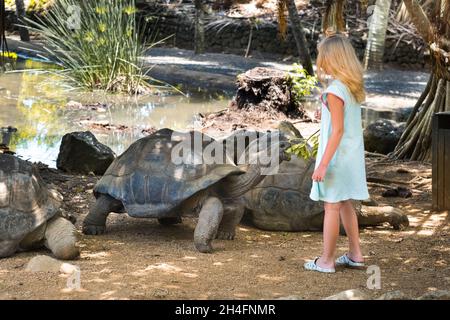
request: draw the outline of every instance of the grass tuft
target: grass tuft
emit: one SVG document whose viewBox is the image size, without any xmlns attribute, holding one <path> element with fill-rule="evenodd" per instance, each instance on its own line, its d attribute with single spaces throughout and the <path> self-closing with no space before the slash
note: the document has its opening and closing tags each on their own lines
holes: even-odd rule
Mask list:
<svg viewBox="0 0 450 320">
<path fill-rule="evenodd" d="M 144 73 L 142 62 L 140 58 L 150 46 L 145 46 L 146 40 L 137 25 L 135 0 L 55 0 L 50 10 L 42 17 L 37 17 L 36 22 L 30 19 L 26 20 L 31 30 L 39 33 L 45 41 L 46 49 L 62 68 L 59 72 L 74 86 L 95 90 L 103 90 L 111 92 L 122 92 L 130 94 L 138 94 L 150 92 L 151 86 L 149 81 L 153 80 Z"/>
</svg>

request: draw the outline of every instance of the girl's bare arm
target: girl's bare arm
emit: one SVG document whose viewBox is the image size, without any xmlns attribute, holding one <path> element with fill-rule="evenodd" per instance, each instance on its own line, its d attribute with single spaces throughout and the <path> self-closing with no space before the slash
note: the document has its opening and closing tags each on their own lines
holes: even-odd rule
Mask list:
<svg viewBox="0 0 450 320">
<path fill-rule="evenodd" d="M 332 94 L 328 94 L 327 97 L 328 105 L 331 113 L 332 131 L 330 136 L 323 156 L 321 162 L 322 165 L 328 166 L 336 151 L 339 145 L 343 135 L 344 129 L 344 104 L 342 100 L 336 96 Z"/>
<path fill-rule="evenodd" d="M 323 181 L 329 164 L 335 153 L 339 145 L 343 135 L 344 129 L 344 103 L 341 99 L 336 96 L 332 94 L 328 94 L 327 97 L 328 105 L 331 115 L 332 131 L 330 136 L 324 153 L 320 163 L 318 167 L 315 171 L 312 177 L 314 181 Z"/>
</svg>

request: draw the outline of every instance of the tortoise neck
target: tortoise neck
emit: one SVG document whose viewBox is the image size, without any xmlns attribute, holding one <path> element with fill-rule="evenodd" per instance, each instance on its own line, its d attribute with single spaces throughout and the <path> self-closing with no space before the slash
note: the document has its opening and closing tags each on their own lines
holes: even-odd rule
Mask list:
<svg viewBox="0 0 450 320">
<path fill-rule="evenodd" d="M 254 164 L 249 166 L 247 171 L 243 174 L 239 175 L 235 175 L 227 177 L 224 184 L 223 193 L 226 197 L 233 198 L 242 196 L 251 189 L 258 184 L 264 179 L 265 175 L 261 175 L 261 166 L 258 164 Z"/>
</svg>

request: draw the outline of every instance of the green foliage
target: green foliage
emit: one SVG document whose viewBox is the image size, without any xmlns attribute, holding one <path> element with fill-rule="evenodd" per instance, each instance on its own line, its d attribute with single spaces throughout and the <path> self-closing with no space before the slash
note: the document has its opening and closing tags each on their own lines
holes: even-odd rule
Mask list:
<svg viewBox="0 0 450 320">
<path fill-rule="evenodd" d="M 293 154 L 300 158 L 307 160 L 314 158 L 317 156 L 319 140 L 319 131 L 317 131 L 307 139 L 299 143 L 293 144 L 285 151 L 288 153 Z"/>
<path fill-rule="evenodd" d="M 148 82 L 149 78 L 143 72 L 142 63 L 140 59 L 146 49 L 144 38 L 137 28 L 135 0 L 55 0 L 51 10 L 42 18 L 37 17 L 37 22 L 27 19 L 31 30 L 39 32 L 46 41 L 46 50 L 55 57 L 64 70 L 58 72 L 75 86 L 91 89 L 99 89 L 114 92 L 141 93 L 149 91 L 150 86 Z"/>
<path fill-rule="evenodd" d="M 312 76 L 308 74 L 306 70 L 302 68 L 299 64 L 293 64 L 293 68 L 289 74 L 289 80 L 291 85 L 294 98 L 296 102 L 300 103 L 303 97 L 310 95 L 315 88 L 317 88 L 318 81 L 316 76 Z"/>
<path fill-rule="evenodd" d="M 29 1 L 24 1 L 24 3 L 26 7 L 26 11 L 29 12 L 34 12 L 41 11 L 46 9 L 52 4 L 53 0 L 27 0 Z M 9 10 L 14 10 L 16 9 L 15 5 L 15 0 L 6 0 L 5 3 L 5 7 Z"/>
<path fill-rule="evenodd" d="M 28 7 L 26 8 L 27 12 L 35 12 L 44 10 L 48 8 L 50 4 L 54 1 L 52 0 L 30 0 L 28 3 Z"/>
<path fill-rule="evenodd" d="M 16 62 L 18 58 L 17 53 L 13 52 L 4 51 L 0 51 L 0 73 L 7 72 L 15 69 Z"/>
</svg>

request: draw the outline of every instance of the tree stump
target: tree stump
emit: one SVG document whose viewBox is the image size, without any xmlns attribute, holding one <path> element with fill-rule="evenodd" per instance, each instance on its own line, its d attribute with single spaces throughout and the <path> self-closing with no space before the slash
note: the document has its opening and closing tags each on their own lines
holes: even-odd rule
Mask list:
<svg viewBox="0 0 450 320">
<path fill-rule="evenodd" d="M 236 95 L 231 106 L 233 108 L 254 111 L 263 111 L 272 114 L 280 112 L 289 117 L 294 118 L 301 118 L 305 116 L 304 108 L 295 101 L 291 88 L 289 78 L 287 73 L 276 69 L 269 68 L 257 67 L 239 75 L 237 82 L 238 87 Z"/>
</svg>

